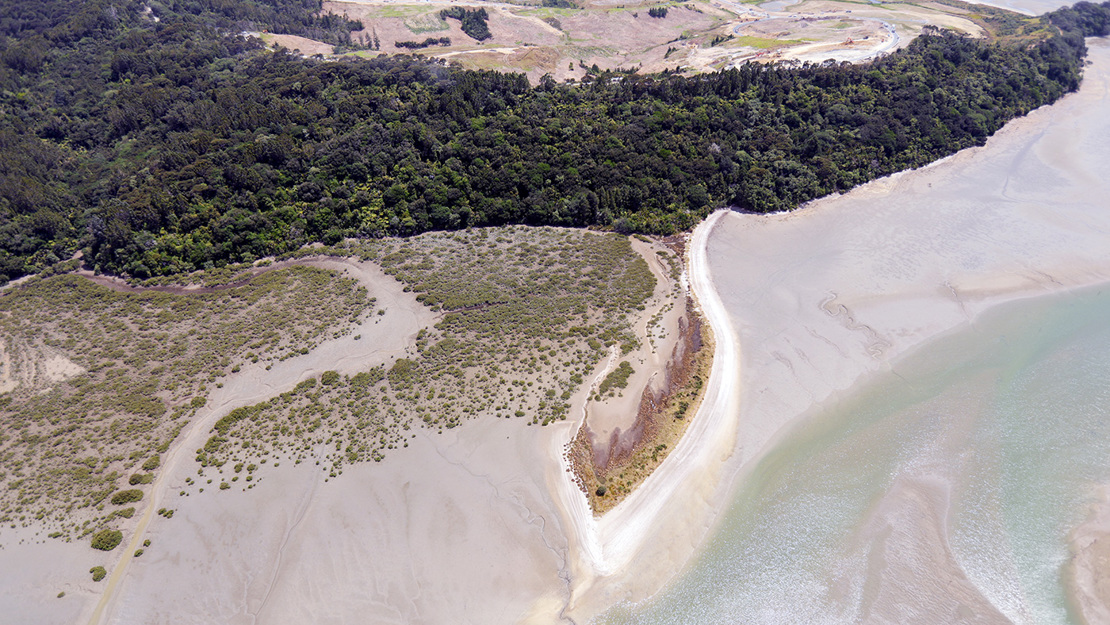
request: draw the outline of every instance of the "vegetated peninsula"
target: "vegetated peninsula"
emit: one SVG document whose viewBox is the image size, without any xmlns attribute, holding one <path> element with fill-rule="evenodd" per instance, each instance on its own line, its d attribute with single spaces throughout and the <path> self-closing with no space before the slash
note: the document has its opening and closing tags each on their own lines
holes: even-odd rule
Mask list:
<svg viewBox="0 0 1110 625">
<path fill-rule="evenodd" d="M 170 274 L 293 251 L 306 243 L 511 223 L 586 226 L 664 234 L 685 230 L 716 206 L 732 205 L 755 211 L 776 211 L 980 144 L 1006 121 L 1056 99 L 1078 86 L 1085 36 L 1106 32 L 1105 7 L 1085 3 L 1038 19 L 977 7 L 986 35 L 977 39 L 933 29 L 889 56 L 862 65 L 826 64 L 789 68 L 756 64 L 695 76 L 600 73 L 573 87 L 545 80 L 533 87 L 523 75 L 463 70 L 406 56 L 326 61 L 270 51 L 240 31 L 266 29 L 342 43 L 359 24 L 294 2 L 195 4 L 187 10 L 137 2 L 5 2 L 0 27 L 0 86 L 4 104 L 0 117 L 0 228 L 0 273 L 9 280 L 44 269 L 82 250 L 90 268 L 141 277 Z"/>
<path fill-rule="evenodd" d="M 406 57 L 324 60 L 274 52 L 241 32 L 269 30 L 353 47 L 350 32 L 364 25 L 297 2 L 196 3 L 184 8 L 95 0 L 84 4 L 16 2 L 0 11 L 0 271 L 5 281 L 37 273 L 0 296 L 0 523 L 21 541 L 80 541 L 98 559 L 88 572 L 94 583 L 128 566 L 100 551 L 141 555 L 151 517 L 174 518 L 174 501 L 213 501 L 223 491 L 252 490 L 280 464 L 318 466 L 323 481 L 407 447 L 417 430 L 452 431 L 470 418 L 542 426 L 573 418 L 583 426 L 562 450 L 596 514 L 605 512 L 636 488 L 676 444 L 703 391 L 714 342 L 682 285 L 682 238 L 628 237 L 633 232 L 666 236 L 689 228 L 715 207 L 730 204 L 757 212 L 778 211 L 981 143 L 1004 123 L 1077 87 L 1086 35 L 1107 33 L 1110 5 L 1081 4 L 1039 19 L 979 8 L 980 39 L 929 28 L 905 48 L 869 64 L 755 65 L 694 76 L 597 71 L 575 86 Z M 486 14 L 462 9 L 443 14 L 478 40 L 488 35 Z"/>
</svg>

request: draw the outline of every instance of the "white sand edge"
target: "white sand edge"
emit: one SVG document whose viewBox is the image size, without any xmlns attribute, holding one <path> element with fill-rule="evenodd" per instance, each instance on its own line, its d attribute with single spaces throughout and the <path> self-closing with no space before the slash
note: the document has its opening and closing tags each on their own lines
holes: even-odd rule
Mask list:
<svg viewBox="0 0 1110 625">
<path fill-rule="evenodd" d="M 735 443 L 735 416 L 739 410 L 739 344 L 730 320 L 711 281 L 706 254 L 707 238 L 723 212 L 711 216 L 696 228 L 688 244 L 687 275 L 699 308 L 713 331 L 717 345 L 705 396 L 685 435 L 660 466 L 631 494 L 615 508 L 599 519 L 594 517 L 585 496 L 573 481 L 566 459 L 559 453 L 575 434 L 577 428 L 564 428 L 552 439 L 551 452 L 560 461 L 553 472 L 553 487 L 573 548 L 570 610 L 575 611 L 593 586 L 603 578 L 619 579 L 629 572 L 630 564 L 654 535 L 661 517 L 673 509 L 682 489 L 693 481 L 703 481 L 707 473 L 714 473 L 730 455 Z"/>
<path fill-rule="evenodd" d="M 834 402 L 880 372 L 897 369 L 899 359 L 929 341 L 974 324 L 985 311 L 1003 304 L 1110 282 L 1110 218 L 1104 199 L 1110 196 L 1110 173 L 1087 137 L 1101 136 L 1109 126 L 1102 103 L 1110 89 L 1110 48 L 1094 40 L 1082 90 L 1006 126 L 980 148 L 973 148 L 923 168 L 876 180 L 842 196 L 825 199 L 792 213 L 764 216 L 718 213 L 697 229 L 690 246 L 690 275 L 722 352 L 740 340 L 728 364 L 714 357 L 716 385 L 729 378 L 745 393 L 739 399 L 714 386 L 680 447 L 626 502 L 598 521 L 591 518 L 582 495 L 569 484 L 558 484 L 572 546 L 572 597 L 566 613 L 581 623 L 617 603 L 647 601 L 704 546 L 699 543 L 730 503 L 729 493 L 746 472 L 814 407 Z M 701 441 L 730 411 L 714 412 L 716 402 L 730 403 L 734 417 L 723 457 Z M 708 295 L 703 281 L 713 269 L 718 271 Z M 728 331 L 717 318 L 724 309 Z"/>
</svg>

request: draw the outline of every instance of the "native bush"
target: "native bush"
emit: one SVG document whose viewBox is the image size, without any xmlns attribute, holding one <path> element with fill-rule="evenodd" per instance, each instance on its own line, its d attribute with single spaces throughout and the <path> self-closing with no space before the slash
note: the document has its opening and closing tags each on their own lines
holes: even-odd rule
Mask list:
<svg viewBox="0 0 1110 625">
<path fill-rule="evenodd" d="M 90 545 L 94 548 L 102 551 L 110 551 L 120 544 L 122 540 L 122 531 L 116 530 L 104 529 L 94 534 Z"/>
<path fill-rule="evenodd" d="M 140 501 L 143 497 L 143 492 L 138 489 L 128 489 L 119 491 L 113 494 L 111 498 L 111 503 L 114 505 L 118 505 Z"/>
</svg>

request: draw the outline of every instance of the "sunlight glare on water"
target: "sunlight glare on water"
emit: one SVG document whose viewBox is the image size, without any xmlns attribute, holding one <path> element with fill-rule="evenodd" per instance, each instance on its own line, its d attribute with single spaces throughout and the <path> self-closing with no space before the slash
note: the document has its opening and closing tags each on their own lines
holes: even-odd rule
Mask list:
<svg viewBox="0 0 1110 625">
<path fill-rule="evenodd" d="M 988 313 L 976 325 L 928 345 L 849 398 L 810 415 L 744 478 L 720 529 L 691 569 L 649 606 L 620 606 L 602 620 L 608 623 L 846 623 L 864 621 L 885 597 L 909 596 L 897 609 L 929 611 L 937 606 L 914 606 L 915 589 L 958 581 L 959 576 L 988 603 L 957 606 L 968 618 L 992 608 L 1017 623 L 1069 623 L 1060 570 L 1067 557 L 1066 534 L 1080 519 L 1091 485 L 1110 479 L 1110 420 L 1105 419 L 1110 387 L 1110 289 L 1018 302 Z M 943 522 L 899 525 L 891 520 L 926 518 L 931 508 Z M 919 504 L 935 493 L 940 505 Z"/>
</svg>

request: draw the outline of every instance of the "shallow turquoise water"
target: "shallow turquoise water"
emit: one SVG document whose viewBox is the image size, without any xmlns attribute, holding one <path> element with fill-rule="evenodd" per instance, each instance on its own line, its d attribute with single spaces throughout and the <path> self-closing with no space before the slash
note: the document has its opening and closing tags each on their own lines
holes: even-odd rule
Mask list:
<svg viewBox="0 0 1110 625">
<path fill-rule="evenodd" d="M 1092 486 L 1110 478 L 1110 287 L 1004 305 L 983 316 L 976 324 L 934 341 L 863 385 L 855 395 L 812 412 L 740 481 L 733 503 L 703 553 L 681 577 L 647 606 L 618 606 L 601 620 L 608 623 L 851 623 L 869 619 L 874 602 L 896 603 L 906 622 L 939 609 L 934 600 L 946 594 L 935 590 L 948 582 L 928 553 L 950 553 L 949 570 L 966 575 L 966 585 L 985 600 L 976 608 L 962 608 L 960 620 L 974 620 L 991 607 L 1017 623 L 1070 623 L 1060 571 L 1067 558 L 1066 534 L 1083 518 Z M 906 531 L 906 519 L 927 519 L 926 509 L 935 510 L 938 521 L 925 530 Z M 920 507 L 923 494 L 940 497 L 940 505 Z"/>
</svg>

